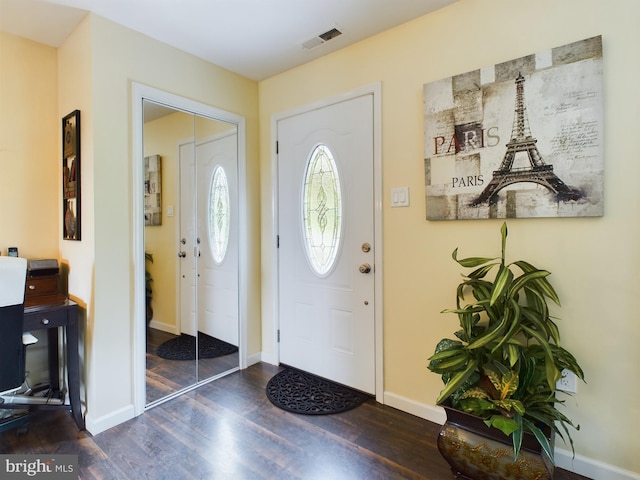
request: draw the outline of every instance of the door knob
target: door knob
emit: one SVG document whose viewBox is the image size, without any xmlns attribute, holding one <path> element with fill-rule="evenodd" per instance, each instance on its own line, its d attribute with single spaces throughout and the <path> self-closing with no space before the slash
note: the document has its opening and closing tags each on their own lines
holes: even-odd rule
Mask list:
<svg viewBox="0 0 640 480">
<path fill-rule="evenodd" d="M 363 263 L 359 268 L 359 271 L 364 274 L 369 273 L 371 270 L 371 265 L 367 263 Z"/>
<path fill-rule="evenodd" d="M 186 252 L 182 251 L 181 250 L 178 254 L 178 257 L 182 258 L 186 257 Z"/>
</svg>

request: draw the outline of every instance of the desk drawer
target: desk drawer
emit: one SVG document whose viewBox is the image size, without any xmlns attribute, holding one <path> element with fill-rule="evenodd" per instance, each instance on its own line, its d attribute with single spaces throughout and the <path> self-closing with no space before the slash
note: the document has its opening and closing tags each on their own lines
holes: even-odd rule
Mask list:
<svg viewBox="0 0 640 480">
<path fill-rule="evenodd" d="M 50 295 L 58 292 L 58 276 L 45 276 L 47 277 L 33 278 L 27 278 L 25 292 L 27 297 L 42 295 Z"/>
<path fill-rule="evenodd" d="M 27 277 L 25 289 L 25 307 L 29 307 L 41 305 L 54 305 L 64 303 L 66 296 L 61 292 L 59 275 L 50 275 L 52 276 L 32 277 Z"/>
<path fill-rule="evenodd" d="M 67 313 L 66 309 L 56 309 L 58 310 L 42 311 L 37 311 L 26 313 L 25 311 L 24 322 L 24 330 L 36 330 L 64 326 L 67 322 Z"/>
</svg>

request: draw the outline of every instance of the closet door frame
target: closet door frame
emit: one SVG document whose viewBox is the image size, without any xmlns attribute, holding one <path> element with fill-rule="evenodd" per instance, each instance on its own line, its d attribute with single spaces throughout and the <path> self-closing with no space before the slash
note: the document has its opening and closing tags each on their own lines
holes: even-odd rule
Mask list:
<svg viewBox="0 0 640 480">
<path fill-rule="evenodd" d="M 239 295 L 239 369 L 245 369 L 248 365 L 247 348 L 248 268 L 248 223 L 246 192 L 246 126 L 245 117 L 138 83 L 132 83 L 132 137 L 133 141 L 132 164 L 132 183 L 133 213 L 132 218 L 134 287 L 133 314 L 134 396 L 134 413 L 137 417 L 146 410 L 146 330 L 144 226 L 143 115 L 143 99 L 163 104 L 176 109 L 236 125 L 238 140 L 238 176 L 239 266 L 238 291 Z M 232 369 L 219 376 L 231 373 L 238 369 Z M 197 383 L 194 389 L 202 384 Z M 220 376 L 210 379 L 214 380 Z"/>
</svg>

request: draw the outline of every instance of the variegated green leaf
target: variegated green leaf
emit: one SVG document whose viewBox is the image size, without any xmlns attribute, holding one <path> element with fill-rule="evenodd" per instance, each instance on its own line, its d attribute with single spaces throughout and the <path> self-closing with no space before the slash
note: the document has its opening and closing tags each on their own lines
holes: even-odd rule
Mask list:
<svg viewBox="0 0 640 480">
<path fill-rule="evenodd" d="M 428 360 L 431 361 L 438 361 L 442 360 L 461 355 L 463 352 L 462 348 L 462 344 L 459 344 L 459 346 L 445 350 L 441 350 L 431 356 Z"/>
<path fill-rule="evenodd" d="M 492 353 L 496 351 L 512 338 L 519 333 L 520 329 L 520 325 L 521 309 L 515 300 L 511 299 L 507 306 L 505 304 L 505 309 L 510 307 L 510 313 L 509 318 L 510 324 L 506 332 L 495 347 L 492 349 Z"/>
<path fill-rule="evenodd" d="M 490 399 L 489 395 L 488 394 L 484 389 L 477 387 L 473 388 L 471 388 L 466 390 L 462 396 L 460 397 L 461 399 L 470 398 L 479 398 Z"/>
<path fill-rule="evenodd" d="M 553 356 L 546 359 L 545 365 L 547 380 L 548 384 L 552 391 L 554 391 L 556 383 L 561 377 L 561 373 L 553 361 Z"/>
<path fill-rule="evenodd" d="M 532 423 L 525 419 L 524 417 L 523 421 L 523 425 L 532 433 L 533 433 L 539 443 L 551 461 L 553 465 L 555 465 L 554 454 L 553 450 L 550 445 L 548 440 L 542 431 Z"/>
<path fill-rule="evenodd" d="M 486 263 L 493 261 L 496 258 L 478 257 L 470 257 L 462 259 L 457 258 L 458 251 L 457 247 L 452 254 L 452 258 L 459 264 L 463 267 L 468 268 L 474 268 Z"/>
<path fill-rule="evenodd" d="M 461 353 L 455 356 L 440 360 L 436 361 L 431 361 L 428 368 L 432 371 L 436 373 L 453 372 L 460 370 L 464 368 L 468 361 L 468 357 L 464 354 L 464 350 L 462 350 Z"/>
<path fill-rule="evenodd" d="M 488 426 L 496 428 L 502 431 L 507 436 L 511 435 L 514 431 L 518 429 L 519 427 L 518 423 L 514 420 L 501 415 L 495 415 L 484 421 Z"/>
<path fill-rule="evenodd" d="M 445 386 L 445 388 L 441 391 L 439 396 L 436 401 L 437 404 L 441 404 L 445 400 L 466 381 L 466 379 L 476 371 L 477 365 L 477 360 L 471 360 L 467 365 L 466 369 L 455 374 L 449 381 Z"/>
<path fill-rule="evenodd" d="M 514 418 L 518 426 L 518 428 L 512 432 L 512 437 L 514 453 L 514 460 L 518 458 L 519 452 L 521 448 L 524 433 L 524 429 L 522 423 L 522 417 L 520 414 L 516 414 Z"/>
<path fill-rule="evenodd" d="M 455 408 L 459 409 L 468 413 L 481 417 L 485 417 L 487 413 L 496 410 L 492 402 L 484 398 L 476 397 L 471 397 L 469 398 L 461 399 L 458 403 Z"/>
<path fill-rule="evenodd" d="M 509 319 L 504 316 L 500 324 L 499 324 L 492 330 L 478 338 L 466 348 L 472 349 L 476 349 L 486 345 L 498 339 L 505 330 L 506 325 Z"/>
<path fill-rule="evenodd" d="M 550 298 L 558 305 L 560 305 L 560 301 L 558 296 L 554 289 L 546 278 L 542 278 L 535 281 L 540 291 L 544 292 L 544 294 Z M 529 273 L 538 270 L 540 270 L 527 262 L 521 260 L 513 263 L 523 270 L 523 271 Z"/>
<path fill-rule="evenodd" d="M 500 265 L 499 263 L 490 263 L 479 268 L 469 274 L 468 277 L 472 279 L 481 279 L 485 277 L 495 266 Z"/>
<path fill-rule="evenodd" d="M 500 375 L 495 371 L 490 369 L 486 369 L 488 370 L 485 370 L 485 374 L 487 377 L 491 382 L 494 388 L 499 392 L 501 387 L 501 382 Z"/>
<path fill-rule="evenodd" d="M 512 396 L 516 391 L 518 387 L 519 378 L 518 373 L 513 371 L 509 371 L 501 377 L 500 382 L 499 388 L 497 388 L 500 395 L 500 399 L 504 400 Z"/>
<path fill-rule="evenodd" d="M 524 415 L 526 411 L 522 402 L 518 400 L 507 398 L 508 399 L 494 401 L 495 405 L 507 411 L 519 413 L 520 415 Z"/>
<path fill-rule="evenodd" d="M 504 221 L 501 227 L 501 237 L 502 263 L 505 264 L 506 254 L 506 243 L 508 232 L 507 225 Z"/>
<path fill-rule="evenodd" d="M 446 338 L 439 341 L 435 348 L 434 353 L 438 353 L 442 351 L 458 348 L 462 348 L 462 342 Z"/>
<path fill-rule="evenodd" d="M 517 292 L 525 286 L 528 282 L 534 283 L 538 279 L 543 278 L 551 274 L 546 271 L 540 270 L 525 273 L 515 279 L 514 280 L 510 288 L 508 295 L 513 298 L 514 298 Z"/>
<path fill-rule="evenodd" d="M 514 367 L 516 363 L 519 359 L 519 349 L 513 344 L 509 343 L 503 347 L 507 352 L 506 359 L 508 360 L 509 364 L 510 367 Z"/>
<path fill-rule="evenodd" d="M 504 293 L 507 289 L 511 283 L 513 278 L 513 274 L 509 268 L 505 266 L 501 266 L 499 271 L 496 277 L 493 288 L 491 294 L 490 303 L 493 307 L 497 301 Z"/>
<path fill-rule="evenodd" d="M 553 358 L 552 352 L 549 344 L 546 338 L 536 330 L 523 325 L 523 329 L 527 334 L 536 339 L 538 343 L 544 350 L 547 358 Z"/>
</svg>

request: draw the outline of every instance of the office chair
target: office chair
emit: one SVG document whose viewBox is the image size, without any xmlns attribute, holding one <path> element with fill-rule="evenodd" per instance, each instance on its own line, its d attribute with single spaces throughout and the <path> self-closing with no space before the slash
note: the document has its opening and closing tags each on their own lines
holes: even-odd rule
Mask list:
<svg viewBox="0 0 640 480">
<path fill-rule="evenodd" d="M 35 404 L 62 403 L 61 399 L 34 397 L 26 380 L 25 364 L 26 360 L 26 345 L 35 343 L 37 339 L 29 333 L 23 333 L 24 303 L 27 263 L 25 258 L 0 256 L 0 410 L 11 404 L 27 407 Z M 14 424 L 8 428 L 24 425 L 27 418 L 23 416 L 22 421 Z M 2 421 L 4 425 L 11 424 L 12 420 L 9 418 Z"/>
</svg>

